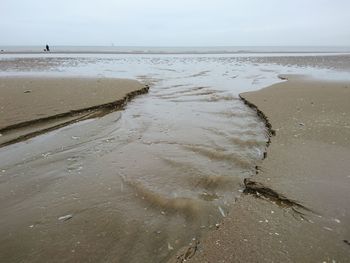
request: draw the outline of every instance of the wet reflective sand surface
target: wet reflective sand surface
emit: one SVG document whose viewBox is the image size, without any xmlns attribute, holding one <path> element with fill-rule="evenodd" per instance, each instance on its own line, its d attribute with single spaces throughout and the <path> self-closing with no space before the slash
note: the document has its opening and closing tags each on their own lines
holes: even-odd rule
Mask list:
<svg viewBox="0 0 350 263">
<path fill-rule="evenodd" d="M 251 64 L 230 58 L 214 57 L 125 56 L 120 58 L 79 58 L 52 58 L 56 65 L 43 58 L 35 58 L 48 66 L 33 71 L 19 65 L 19 72 L 10 71 L 6 74 L 41 74 L 53 71 L 66 75 L 133 77 L 151 86 L 149 93 L 138 97 L 128 104 L 124 111 L 114 112 L 101 118 L 80 122 L 17 144 L 11 145 L 0 149 L 0 207 L 2 215 L 0 219 L 0 261 L 135 262 L 164 262 L 183 246 L 193 243 L 205 233 L 216 227 L 227 214 L 241 192 L 243 179 L 254 174 L 254 167 L 262 158 L 267 138 L 264 123 L 237 96 L 240 92 L 259 88 L 278 81 L 279 66 L 271 67 Z"/>
</svg>

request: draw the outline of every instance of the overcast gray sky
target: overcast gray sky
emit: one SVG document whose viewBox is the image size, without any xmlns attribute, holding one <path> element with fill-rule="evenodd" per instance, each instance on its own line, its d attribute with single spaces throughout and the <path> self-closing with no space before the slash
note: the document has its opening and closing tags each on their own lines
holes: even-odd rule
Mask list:
<svg viewBox="0 0 350 263">
<path fill-rule="evenodd" d="M 41 45 L 47 42 L 53 45 L 109 45 L 113 44 L 121 46 L 129 45 L 148 46 L 205 46 L 278 45 L 339 45 L 350 46 L 350 0 L 178 0 L 174 1 L 160 0 L 23 0 L 1 0 L 0 7 L 0 45 Z"/>
</svg>

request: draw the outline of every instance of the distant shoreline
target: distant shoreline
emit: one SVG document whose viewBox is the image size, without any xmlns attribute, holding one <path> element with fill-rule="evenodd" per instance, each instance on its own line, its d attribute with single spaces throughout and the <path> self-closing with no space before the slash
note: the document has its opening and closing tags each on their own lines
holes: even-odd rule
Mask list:
<svg viewBox="0 0 350 263">
<path fill-rule="evenodd" d="M 1 51 L 0 54 L 109 54 L 132 55 L 193 55 L 211 55 L 242 54 L 303 54 L 303 55 L 307 54 L 328 55 L 326 54 L 333 55 L 350 55 L 350 51 L 346 52 L 329 51 L 329 52 L 316 51 L 310 52 L 306 51 L 302 52 L 293 51 L 285 52 L 276 51 L 272 52 L 267 52 L 263 51 L 259 52 L 253 51 L 243 51 L 233 52 L 229 51 L 225 52 L 198 52 L 194 51 L 182 52 L 147 52 L 137 51 L 131 52 L 109 51 L 53 51 L 47 52 L 43 51 L 37 52 L 39 51 Z"/>
<path fill-rule="evenodd" d="M 18 46 L 0 45 L 0 54 L 45 54 L 49 53 L 58 54 L 274 54 L 278 53 L 291 54 L 307 54 L 311 53 L 318 54 L 323 54 L 327 53 L 332 54 L 350 54 L 350 46 L 204 46 L 200 47 L 192 46 L 167 47 L 143 46 L 82 46 L 50 45 L 50 52 L 44 51 L 45 47 L 44 45 L 36 46 Z"/>
</svg>

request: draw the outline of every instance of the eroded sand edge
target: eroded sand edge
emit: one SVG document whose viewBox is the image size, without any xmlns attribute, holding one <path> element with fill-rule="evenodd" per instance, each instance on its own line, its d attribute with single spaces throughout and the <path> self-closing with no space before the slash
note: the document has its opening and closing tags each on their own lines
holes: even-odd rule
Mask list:
<svg viewBox="0 0 350 263">
<path fill-rule="evenodd" d="M 350 218 L 348 200 L 350 200 L 350 164 L 347 159 L 350 154 L 350 82 L 328 82 L 289 76 L 289 80 L 258 91 L 241 94 L 241 98 L 250 106 L 255 107 L 263 114 L 270 132 L 276 131 L 276 135 L 271 137 L 271 144 L 268 148 L 266 157 L 261 165 L 257 167 L 257 175 L 250 180 L 245 181 L 245 194 L 238 200 L 230 214 L 216 231 L 212 232 L 194 247 L 182 249 L 172 261 L 185 262 L 345 262 L 350 258 L 349 231 Z"/>
<path fill-rule="evenodd" d="M 150 87 L 143 85 L 136 80 L 120 79 L 94 78 L 61 78 L 8 77 L 0 79 L 0 84 L 1 95 L 0 102 L 1 107 L 0 130 L 0 147 L 21 141 L 75 122 L 104 115 L 112 111 L 117 110 L 122 108 L 128 100 L 132 99 L 135 95 L 146 93 Z"/>
</svg>

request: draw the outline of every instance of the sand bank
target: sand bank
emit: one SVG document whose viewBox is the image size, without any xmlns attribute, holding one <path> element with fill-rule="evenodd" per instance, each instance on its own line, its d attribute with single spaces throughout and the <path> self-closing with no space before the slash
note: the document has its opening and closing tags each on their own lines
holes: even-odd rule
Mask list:
<svg viewBox="0 0 350 263">
<path fill-rule="evenodd" d="M 334 69 L 340 71 L 350 71 L 350 54 L 342 54 L 340 55 L 309 55 L 287 56 L 284 55 L 280 56 L 268 56 L 270 55 L 265 56 L 246 58 L 253 63 L 266 64 L 275 64 L 287 66 L 308 67 L 319 68 L 323 68 Z"/>
<path fill-rule="evenodd" d="M 122 79 L 90 78 L 41 78 L 7 77 L 0 79 L 0 90 L 1 94 L 0 101 L 0 146 L 6 145 L 15 142 L 32 137 L 43 132 L 61 127 L 76 121 L 99 116 L 122 107 L 127 100 L 138 94 L 147 92 L 148 88 L 134 80 Z"/>
<path fill-rule="evenodd" d="M 196 254 L 192 253 L 193 247 L 189 250 L 184 249 L 178 253 L 178 259 L 173 260 L 179 262 L 186 257 L 186 250 L 189 259 L 185 262 L 347 262 L 350 257 L 350 205 L 350 190 L 350 82 L 323 82 L 289 75 L 289 80 L 255 92 L 244 93 L 240 96 L 251 106 L 255 106 L 265 114 L 276 133 L 271 139 L 271 144 L 267 150 L 267 157 L 257 169 L 257 174 L 250 181 L 246 181 L 246 193 L 235 205 L 229 216 L 216 231 L 210 233 L 196 248 Z"/>
</svg>

